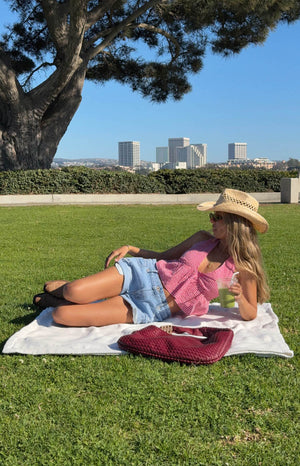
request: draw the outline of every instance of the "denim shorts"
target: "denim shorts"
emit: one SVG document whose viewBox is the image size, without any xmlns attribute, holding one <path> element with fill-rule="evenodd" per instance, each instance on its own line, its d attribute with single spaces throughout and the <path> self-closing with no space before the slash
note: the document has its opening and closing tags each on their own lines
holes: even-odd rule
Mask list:
<svg viewBox="0 0 300 466">
<path fill-rule="evenodd" d="M 172 316 L 163 290 L 162 284 L 156 266 L 156 259 L 146 259 L 138 258 L 124 258 L 115 263 L 115 265 L 120 274 L 124 276 L 124 280 L 121 295 L 125 301 L 131 305 L 133 316 L 133 323 L 138 324 L 147 323 L 164 320 Z"/>
</svg>

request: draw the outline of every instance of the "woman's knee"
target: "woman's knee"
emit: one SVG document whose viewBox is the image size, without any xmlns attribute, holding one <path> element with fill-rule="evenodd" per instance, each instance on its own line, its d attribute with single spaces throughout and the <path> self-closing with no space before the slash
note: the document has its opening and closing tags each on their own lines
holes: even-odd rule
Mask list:
<svg viewBox="0 0 300 466">
<path fill-rule="evenodd" d="M 84 303 L 84 288 L 82 284 L 81 284 L 79 280 L 77 280 L 73 282 L 70 282 L 64 286 L 64 290 L 63 295 L 64 293 L 64 299 L 71 302 L 78 303 Z"/>
<path fill-rule="evenodd" d="M 69 310 L 67 306 L 61 305 L 63 306 L 57 306 L 52 312 L 52 317 L 55 323 L 63 325 L 68 325 L 68 318 L 67 318 Z"/>
</svg>

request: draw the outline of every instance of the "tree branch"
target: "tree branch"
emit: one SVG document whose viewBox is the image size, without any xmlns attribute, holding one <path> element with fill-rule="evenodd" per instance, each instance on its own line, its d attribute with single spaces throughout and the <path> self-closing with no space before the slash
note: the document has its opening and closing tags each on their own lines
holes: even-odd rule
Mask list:
<svg viewBox="0 0 300 466">
<path fill-rule="evenodd" d="M 64 3 L 58 3 L 54 0 L 41 0 L 44 13 L 51 37 L 57 50 L 59 56 L 66 58 L 71 56 L 71 54 L 79 56 L 81 50 L 86 24 L 86 12 L 88 0 L 69 0 Z"/>
<path fill-rule="evenodd" d="M 88 13 L 87 15 L 86 30 L 87 30 L 93 25 L 103 16 L 105 12 L 112 8 L 115 3 L 119 0 L 107 0 L 103 2 L 102 2 Z"/>
<path fill-rule="evenodd" d="M 141 23 L 137 25 L 134 27 L 148 30 L 154 32 L 163 36 L 169 41 L 170 41 L 174 44 L 176 51 L 176 55 L 175 53 L 176 58 L 179 54 L 180 52 L 180 47 L 178 42 L 171 34 L 164 30 L 148 24 L 144 23 Z M 170 50 L 171 55 L 173 55 L 171 52 Z"/>
<path fill-rule="evenodd" d="M 39 71 L 40 69 L 49 67 L 50 66 L 54 66 L 54 63 L 47 62 L 43 62 L 42 64 L 38 66 L 33 70 L 32 70 L 28 76 L 27 76 L 25 81 L 23 81 L 23 86 L 26 87 L 28 83 L 29 84 L 31 79 L 35 73 Z"/>
<path fill-rule="evenodd" d="M 58 52 L 62 51 L 67 44 L 68 23 L 67 18 L 68 18 L 69 2 L 63 3 L 58 4 L 56 0 L 41 0 L 41 3 L 49 31 L 52 39 Z"/>
<path fill-rule="evenodd" d="M 9 60 L 5 54 L 0 48 L 0 101 L 5 102 L 9 104 L 15 104 L 20 101 L 20 96 L 24 95 L 24 92 L 16 77 L 16 75 L 10 64 Z"/>
<path fill-rule="evenodd" d="M 63 29 L 62 35 L 63 39 L 59 39 L 56 34 L 56 39 L 59 43 L 58 51 L 57 68 L 46 80 L 29 93 L 30 97 L 37 100 L 37 105 L 41 111 L 44 111 L 47 107 L 59 94 L 82 64 L 81 52 L 85 29 L 87 0 L 74 0 L 58 5 L 54 0 L 41 0 L 45 13 L 44 11 L 50 33 L 54 27 L 60 28 L 61 25 Z M 65 6 L 63 10 L 59 9 L 61 5 Z M 63 19 L 58 16 L 63 14 Z M 53 10 L 51 11 L 51 5 L 53 6 Z M 63 43 L 63 49 L 60 48 Z"/>
<path fill-rule="evenodd" d="M 150 0 L 135 11 L 129 16 L 118 24 L 115 25 L 106 36 L 104 40 L 99 45 L 92 49 L 88 50 L 88 61 L 95 57 L 99 53 L 103 51 L 115 38 L 121 31 L 129 27 L 133 21 L 134 21 L 140 16 L 148 10 L 158 3 L 165 3 L 168 0 L 164 0 L 161 2 L 158 0 Z"/>
</svg>

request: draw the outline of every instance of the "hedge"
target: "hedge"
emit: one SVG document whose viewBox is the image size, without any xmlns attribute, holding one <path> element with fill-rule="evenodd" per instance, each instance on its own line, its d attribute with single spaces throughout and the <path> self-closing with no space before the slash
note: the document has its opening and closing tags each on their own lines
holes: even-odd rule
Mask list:
<svg viewBox="0 0 300 466">
<path fill-rule="evenodd" d="M 0 172 L 0 195 L 15 194 L 88 193 L 156 193 L 179 194 L 190 193 L 219 192 L 226 188 L 233 188 L 251 192 L 280 192 L 280 180 L 284 177 L 294 177 L 298 176 L 298 171 L 275 171 L 260 169 L 241 170 L 237 169 L 209 169 L 179 170 L 162 170 L 145 175 L 116 171 L 100 170 L 84 167 L 69 167 L 60 169 L 16 171 L 6 171 Z"/>
</svg>

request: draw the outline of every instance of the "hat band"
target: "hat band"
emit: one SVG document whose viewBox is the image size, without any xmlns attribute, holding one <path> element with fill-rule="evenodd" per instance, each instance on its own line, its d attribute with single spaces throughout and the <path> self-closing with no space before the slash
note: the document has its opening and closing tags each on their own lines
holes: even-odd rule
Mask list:
<svg viewBox="0 0 300 466">
<path fill-rule="evenodd" d="M 224 193 L 223 196 L 226 201 L 230 201 L 235 204 L 241 205 L 246 207 L 254 212 L 257 212 L 257 207 L 252 204 L 249 203 L 245 201 L 237 199 L 236 197 L 233 197 L 229 195 L 226 193 Z M 216 206 L 218 204 L 217 202 Z"/>
</svg>

